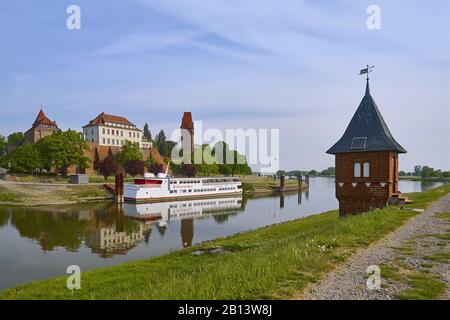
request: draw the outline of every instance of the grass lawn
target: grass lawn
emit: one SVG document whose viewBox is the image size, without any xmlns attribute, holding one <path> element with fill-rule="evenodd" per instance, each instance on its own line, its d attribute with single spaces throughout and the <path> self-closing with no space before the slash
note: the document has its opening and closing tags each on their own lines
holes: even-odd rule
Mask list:
<svg viewBox="0 0 450 320">
<path fill-rule="evenodd" d="M 5 202 L 26 205 L 38 205 L 42 203 L 61 203 L 69 201 L 85 201 L 86 199 L 110 197 L 111 196 L 102 185 L 71 185 L 67 184 L 49 185 L 32 185 L 7 184 L 3 185 L 0 185 L 0 202 Z"/>
<path fill-rule="evenodd" d="M 99 197 L 105 197 L 110 195 L 108 193 L 103 186 L 93 185 L 80 185 L 78 186 L 67 186 L 66 190 L 62 191 L 58 191 L 57 194 L 63 198 L 66 198 L 71 200 L 75 200 L 80 198 Z"/>
<path fill-rule="evenodd" d="M 13 192 L 4 187 L 0 186 L 0 201 L 9 202 L 19 202 L 20 200 L 20 194 Z"/>
<path fill-rule="evenodd" d="M 411 210 L 388 207 L 362 215 L 339 219 L 337 210 L 240 234 L 231 237 L 219 239 L 194 248 L 177 251 L 166 255 L 145 260 L 130 262 L 111 267 L 96 269 L 82 273 L 80 290 L 70 291 L 66 288 L 66 277 L 34 282 L 0 292 L 0 299 L 239 299 L 286 298 L 299 291 L 309 284 L 316 281 L 337 264 L 347 259 L 358 247 L 364 247 L 395 229 L 417 213 Z M 422 207 L 450 192 L 450 184 L 424 193 L 416 193 L 408 195 L 416 202 L 409 207 Z M 221 245 L 229 253 L 215 254 L 191 255 L 192 251 Z"/>
<path fill-rule="evenodd" d="M 275 182 L 273 178 L 265 177 L 258 177 L 249 175 L 251 176 L 245 176 L 241 177 L 242 183 L 243 188 L 246 193 L 253 194 L 269 194 L 273 192 L 273 187 L 278 188 L 280 185 L 280 181 L 278 178 Z M 292 187 L 298 187 L 298 180 L 286 180 L 285 185 L 287 188 Z"/>
</svg>

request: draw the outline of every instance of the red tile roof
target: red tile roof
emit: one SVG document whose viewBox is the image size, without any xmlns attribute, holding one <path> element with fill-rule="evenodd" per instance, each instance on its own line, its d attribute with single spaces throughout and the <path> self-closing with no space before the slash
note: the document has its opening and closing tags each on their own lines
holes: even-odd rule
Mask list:
<svg viewBox="0 0 450 320">
<path fill-rule="evenodd" d="M 56 126 L 56 122 L 53 121 L 48 118 L 45 114 L 41 108 L 33 124 L 33 128 L 36 127 L 41 124 L 46 125 L 52 125 Z"/>
<path fill-rule="evenodd" d="M 87 126 L 94 125 L 104 125 L 108 122 L 109 123 L 113 123 L 131 126 L 136 126 L 127 119 L 123 117 L 106 114 L 107 113 L 102 112 L 102 113 L 92 120 L 91 120 Z"/>
<path fill-rule="evenodd" d="M 180 129 L 193 129 L 194 127 L 193 121 L 192 120 L 192 116 L 191 112 L 184 112 Z"/>
</svg>

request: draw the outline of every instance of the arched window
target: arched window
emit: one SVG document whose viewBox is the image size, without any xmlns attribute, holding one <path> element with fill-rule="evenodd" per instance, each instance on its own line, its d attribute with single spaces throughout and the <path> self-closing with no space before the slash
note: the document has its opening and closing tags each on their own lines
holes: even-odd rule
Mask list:
<svg viewBox="0 0 450 320">
<path fill-rule="evenodd" d="M 357 163 L 354 163 L 354 177 L 361 177 L 361 164 L 359 162 L 355 162 Z"/>
<path fill-rule="evenodd" d="M 370 164 L 367 162 L 366 161 L 363 165 L 363 176 L 365 177 L 369 177 L 370 175 Z"/>
</svg>

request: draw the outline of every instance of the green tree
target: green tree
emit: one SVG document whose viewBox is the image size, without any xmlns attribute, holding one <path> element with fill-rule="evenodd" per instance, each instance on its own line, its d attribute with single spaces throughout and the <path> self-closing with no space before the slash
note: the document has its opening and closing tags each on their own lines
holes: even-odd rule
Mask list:
<svg viewBox="0 0 450 320">
<path fill-rule="evenodd" d="M 301 170 L 292 170 L 294 171 L 289 171 L 287 174 L 291 176 L 295 176 L 298 177 L 304 174 L 303 173 Z"/>
<path fill-rule="evenodd" d="M 232 168 L 230 166 L 224 165 L 218 165 L 218 170 L 220 174 L 225 175 L 231 175 L 232 173 Z"/>
<path fill-rule="evenodd" d="M 166 140 L 166 136 L 164 130 L 160 130 L 160 132 L 156 135 L 155 140 L 156 145 L 159 146 L 157 145 L 162 145 L 164 144 Z"/>
<path fill-rule="evenodd" d="M 198 175 L 205 176 L 214 175 L 219 173 L 219 168 L 216 162 L 215 155 L 214 157 L 213 150 L 209 144 L 205 144 L 200 147 L 202 148 L 197 148 L 194 152 L 194 154 L 200 153 L 201 151 L 201 159 L 203 161 L 199 164 L 195 164 L 195 170 Z M 195 156 L 193 155 L 192 155 L 193 158 Z"/>
<path fill-rule="evenodd" d="M 415 176 L 421 176 L 422 174 L 422 167 L 420 165 L 416 165 L 415 167 L 414 165 L 414 169 L 413 172 Z"/>
<path fill-rule="evenodd" d="M 171 156 L 172 150 L 176 145 L 177 144 L 173 141 L 167 140 L 164 130 L 162 130 L 156 135 L 155 140 L 155 145 L 157 149 L 162 156 L 166 158 L 170 158 Z"/>
<path fill-rule="evenodd" d="M 288 173 L 284 170 L 279 170 L 276 172 L 276 176 L 279 177 L 283 176 L 282 175 L 286 176 L 287 174 Z"/>
<path fill-rule="evenodd" d="M 4 136 L 0 135 L 0 157 L 6 154 L 6 150 L 7 142 L 6 138 Z"/>
<path fill-rule="evenodd" d="M 31 173 L 35 171 L 44 167 L 43 163 L 44 163 L 42 155 L 36 146 L 37 145 L 28 144 L 26 145 L 20 146 L 15 149 L 7 155 L 2 158 L 0 162 L 0 166 L 9 167 L 12 172 L 22 172 Z"/>
<path fill-rule="evenodd" d="M 326 169 L 322 170 L 321 175 L 324 176 L 334 176 L 335 174 L 335 168 L 333 167 L 329 167 Z"/>
<path fill-rule="evenodd" d="M 44 167 L 48 169 L 55 167 L 59 170 L 64 169 L 72 165 L 76 165 L 80 168 L 88 168 L 90 161 L 89 157 L 85 156 L 85 152 L 89 150 L 89 146 L 85 141 L 82 134 L 73 130 L 68 130 L 64 132 L 62 131 L 56 132 L 50 136 L 45 137 L 39 140 L 36 145 L 41 154 L 44 156 Z"/>
<path fill-rule="evenodd" d="M 399 170 L 399 176 L 407 176 L 407 173 L 405 171 L 401 170 L 400 172 Z"/>
<path fill-rule="evenodd" d="M 143 132 L 143 136 L 149 141 L 153 140 L 152 139 L 152 137 L 149 127 L 150 126 L 146 123 L 144 126 Z"/>
<path fill-rule="evenodd" d="M 7 139 L 7 145 L 11 147 L 17 147 L 23 145 L 25 141 L 25 137 L 23 132 L 17 132 L 10 134 Z"/>
<path fill-rule="evenodd" d="M 434 169 L 428 166 L 423 166 L 421 172 L 422 179 L 423 178 L 427 178 L 431 177 L 436 176 Z"/>
<path fill-rule="evenodd" d="M 240 154 L 234 150 L 230 150 L 229 146 L 223 141 L 221 141 L 216 143 L 214 147 L 214 154 L 218 162 L 219 172 L 223 174 L 228 174 L 224 172 L 230 172 L 232 176 L 238 174 L 241 175 L 248 175 L 252 173 L 251 169 L 247 164 L 245 156 Z"/>
<path fill-rule="evenodd" d="M 129 141 L 125 141 L 125 143 L 121 150 L 115 157 L 115 163 L 120 165 L 124 165 L 126 161 L 133 160 L 138 160 L 142 161 L 143 160 L 143 156 L 140 149 L 139 144 L 138 142 L 134 143 Z"/>
</svg>

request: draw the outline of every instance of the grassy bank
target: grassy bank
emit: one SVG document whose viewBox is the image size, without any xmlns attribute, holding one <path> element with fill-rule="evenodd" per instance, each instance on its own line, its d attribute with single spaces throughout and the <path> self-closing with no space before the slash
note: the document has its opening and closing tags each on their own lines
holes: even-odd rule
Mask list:
<svg viewBox="0 0 450 320">
<path fill-rule="evenodd" d="M 82 274 L 81 289 L 72 292 L 67 289 L 65 277 L 29 283 L 0 293 L 0 299 L 240 299 L 263 298 L 284 298 L 304 288 L 309 284 L 316 281 L 337 264 L 344 261 L 359 247 L 364 247 L 400 226 L 408 219 L 417 213 L 407 208 L 423 208 L 433 201 L 450 192 L 450 184 L 424 193 L 416 193 L 408 195 L 416 202 L 403 208 L 390 207 L 361 215 L 339 220 L 337 210 L 240 234 L 231 237 L 219 239 L 193 248 L 174 252 L 166 255 L 146 260 L 126 263 L 116 266 L 88 271 Z M 222 245 L 229 252 L 220 254 L 205 253 L 199 256 L 191 255 L 193 251 Z"/>
<path fill-rule="evenodd" d="M 280 185 L 280 181 L 278 178 L 275 182 L 273 178 L 260 177 L 250 176 L 242 177 L 242 183 L 244 192 L 248 195 L 255 196 L 269 195 L 275 193 L 277 193 Z M 285 191 L 294 191 L 298 190 L 299 185 L 297 180 L 285 180 Z M 307 187 L 305 183 L 303 183 L 302 188 L 305 189 Z"/>
<path fill-rule="evenodd" d="M 96 199 L 100 199 L 110 197 L 109 193 L 104 188 L 102 185 L 68 185 L 66 184 L 44 185 L 4 183 L 0 183 L 0 204 L 11 205 L 24 205 L 28 206 L 54 204 L 84 202 Z"/>
</svg>

